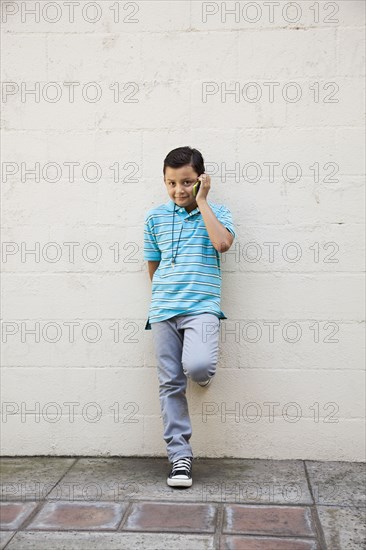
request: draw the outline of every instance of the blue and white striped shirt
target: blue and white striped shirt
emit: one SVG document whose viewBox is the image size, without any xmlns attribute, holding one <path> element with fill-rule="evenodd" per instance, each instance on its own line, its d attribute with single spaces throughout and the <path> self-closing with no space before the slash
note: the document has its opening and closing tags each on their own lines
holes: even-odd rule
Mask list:
<svg viewBox="0 0 366 550">
<path fill-rule="evenodd" d="M 177 315 L 186 315 L 204 313 L 213 313 L 221 319 L 227 318 L 220 309 L 221 289 L 221 278 L 220 255 L 211 242 L 203 219 L 198 207 L 188 213 L 185 209 L 175 204 L 170 198 L 166 203 L 149 210 L 145 216 L 144 225 L 144 260 L 160 261 L 159 267 L 154 273 L 152 281 L 152 297 L 147 321 L 144 330 L 151 330 L 151 323 L 162 321 Z M 235 236 L 235 231 L 230 210 L 226 206 L 217 204 L 207 201 L 218 220 Z M 172 257 L 176 252 L 175 265 L 171 265 Z M 172 244 L 173 217 L 174 215 L 174 232 Z M 179 235 L 179 247 L 177 252 Z"/>
</svg>

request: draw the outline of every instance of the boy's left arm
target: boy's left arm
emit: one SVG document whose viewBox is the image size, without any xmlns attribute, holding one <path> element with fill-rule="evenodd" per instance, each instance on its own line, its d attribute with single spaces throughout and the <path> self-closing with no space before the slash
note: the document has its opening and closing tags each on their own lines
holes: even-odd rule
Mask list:
<svg viewBox="0 0 366 550">
<path fill-rule="evenodd" d="M 230 230 L 221 223 L 216 216 L 208 204 L 207 200 L 207 196 L 211 186 L 211 180 L 210 176 L 206 174 L 202 174 L 198 179 L 202 182 L 196 197 L 196 202 L 199 208 L 211 241 L 215 249 L 220 253 L 226 252 L 232 245 L 235 235 L 234 227 L 232 222 L 231 215 L 227 208 L 223 207 L 221 209 L 226 211 L 224 214 L 218 213 L 225 223 L 230 226 Z"/>
<path fill-rule="evenodd" d="M 220 253 L 226 252 L 230 248 L 232 244 L 234 239 L 234 235 L 219 221 L 214 213 L 208 204 L 207 199 L 196 200 L 206 227 L 208 234 L 213 245 L 216 250 Z"/>
</svg>

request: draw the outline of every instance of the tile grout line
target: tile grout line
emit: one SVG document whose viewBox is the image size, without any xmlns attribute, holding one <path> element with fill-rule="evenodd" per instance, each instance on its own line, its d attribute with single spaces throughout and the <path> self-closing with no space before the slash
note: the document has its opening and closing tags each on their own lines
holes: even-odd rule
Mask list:
<svg viewBox="0 0 366 550">
<path fill-rule="evenodd" d="M 220 550 L 221 540 L 222 528 L 223 524 L 224 508 L 224 504 L 220 503 L 217 506 L 216 528 L 213 535 L 213 546 L 214 550 Z"/>
<path fill-rule="evenodd" d="M 13 534 L 9 540 L 8 541 L 3 548 L 3 550 L 7 550 L 6 549 L 11 542 L 17 534 L 18 532 L 16 529 Z"/>
<path fill-rule="evenodd" d="M 45 500 L 41 500 L 29 516 L 21 523 L 17 529 L 17 532 L 24 531 L 25 531 L 28 525 L 32 522 L 35 517 L 41 510 L 46 503 L 46 501 Z"/>
<path fill-rule="evenodd" d="M 310 507 L 310 509 L 311 517 L 315 527 L 316 535 L 316 540 L 319 542 L 320 546 L 320 550 L 327 550 L 327 547 L 320 520 L 318 516 L 315 504 Z"/>
<path fill-rule="evenodd" d="M 237 504 L 245 506 L 259 507 L 263 507 L 267 506 L 272 507 L 285 507 L 296 508 L 310 507 L 314 504 L 304 503 L 279 503 L 260 501 L 262 502 L 246 501 L 240 501 L 240 503 L 235 500 L 226 500 L 225 502 L 230 505 Z M 42 503 L 59 503 L 71 502 L 75 504 L 87 502 L 97 504 L 101 503 L 105 504 L 120 503 L 124 501 L 117 501 L 114 499 L 100 500 L 86 500 L 82 498 L 71 500 L 66 498 L 62 499 L 51 498 L 41 500 Z M 158 502 L 168 504 L 193 504 L 202 503 L 200 500 L 179 500 L 160 499 Z M 330 504 L 326 504 L 326 506 L 331 508 L 356 509 L 365 510 L 365 505 L 350 505 Z M 140 499 L 130 499 L 129 502 L 134 503 L 149 502 L 149 503 L 158 501 L 154 498 L 144 497 Z M 36 502 L 30 498 L 25 500 L 12 499 L 10 500 L 0 500 L 0 503 L 19 503 Z M 217 500 L 212 500 L 208 501 L 204 501 L 208 504 L 218 505 L 223 501 Z"/>
<path fill-rule="evenodd" d="M 183 531 L 179 529 L 175 530 L 143 529 L 134 529 L 118 530 L 110 528 L 104 528 L 96 529 L 84 528 L 80 529 L 74 528 L 70 528 L 62 529 L 54 527 L 45 527 L 41 528 L 35 528 L 19 532 L 20 533 L 81 533 L 95 533 L 112 534 L 116 533 L 127 534 L 157 534 L 155 533 L 164 534 L 189 535 L 207 536 L 217 538 L 214 533 L 207 531 Z M 234 531 L 229 533 L 220 533 L 220 535 L 230 536 L 237 536 L 258 538 L 269 537 L 275 539 L 281 540 L 284 538 L 287 540 L 298 540 L 299 538 L 307 541 L 318 542 L 316 536 L 295 534 L 291 535 L 280 533 L 265 533 L 261 531 L 255 532 L 250 532 Z M 2 532 L 8 532 L 7 530 Z"/>
<path fill-rule="evenodd" d="M 64 473 L 51 488 L 48 492 L 44 497 L 43 499 L 46 503 L 48 501 L 47 497 L 52 491 L 64 478 L 75 465 L 79 460 L 79 457 L 76 457 L 74 461 L 72 463 L 67 469 Z"/>
<path fill-rule="evenodd" d="M 18 533 L 23 531 L 30 521 L 32 521 L 34 518 L 42 508 L 45 502 L 44 500 L 40 500 L 33 510 L 30 515 L 26 517 L 16 529 L 14 534 L 4 547 L 4 550 Z M 10 501 L 5 501 L 8 502 L 12 502 Z M 33 501 L 28 501 L 31 502 Z"/>
<path fill-rule="evenodd" d="M 327 550 L 327 546 L 323 530 L 318 512 L 317 507 L 314 496 L 310 481 L 310 476 L 306 466 L 306 462 L 304 459 L 303 464 L 306 479 L 308 484 L 308 488 L 313 502 L 310 508 L 312 517 L 315 526 L 317 538 L 320 544 L 320 550 Z"/>
<path fill-rule="evenodd" d="M 30 515 L 26 517 L 22 523 L 20 524 L 16 530 L 16 534 L 19 531 L 23 531 L 41 510 L 46 503 L 51 502 L 46 498 L 54 488 L 65 476 L 75 464 L 79 460 L 76 458 L 69 467 L 68 467 L 64 473 L 44 496 L 39 501 L 37 505 Z M 19 501 L 23 503 L 30 502 L 35 502 L 31 500 Z M 18 501 L 1 501 L 4 502 L 20 502 Z"/>
<path fill-rule="evenodd" d="M 116 532 L 127 532 L 122 530 L 127 521 L 127 519 L 130 513 L 134 503 L 133 501 L 129 501 L 125 511 L 116 529 Z"/>
</svg>

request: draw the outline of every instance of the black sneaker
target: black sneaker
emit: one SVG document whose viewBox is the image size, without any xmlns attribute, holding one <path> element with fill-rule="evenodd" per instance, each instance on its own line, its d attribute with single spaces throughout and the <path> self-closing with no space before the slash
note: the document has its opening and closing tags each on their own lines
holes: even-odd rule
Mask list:
<svg viewBox="0 0 366 550">
<path fill-rule="evenodd" d="M 190 487 L 192 484 L 192 465 L 193 457 L 184 457 L 173 461 L 173 465 L 170 473 L 167 479 L 167 485 L 174 487 Z"/>
</svg>

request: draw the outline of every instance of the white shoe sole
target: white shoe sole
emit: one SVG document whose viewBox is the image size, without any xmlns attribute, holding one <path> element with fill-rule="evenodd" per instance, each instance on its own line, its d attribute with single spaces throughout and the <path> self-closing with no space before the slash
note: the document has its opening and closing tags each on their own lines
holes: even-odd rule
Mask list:
<svg viewBox="0 0 366 550">
<path fill-rule="evenodd" d="M 167 483 L 169 486 L 176 487 L 180 487 L 178 486 L 184 487 L 188 487 L 192 486 L 192 479 L 179 479 L 167 478 Z"/>
<path fill-rule="evenodd" d="M 205 387 L 209 386 L 212 380 L 212 378 L 210 378 L 207 382 L 202 384 L 200 383 L 197 384 L 201 387 Z"/>
</svg>

